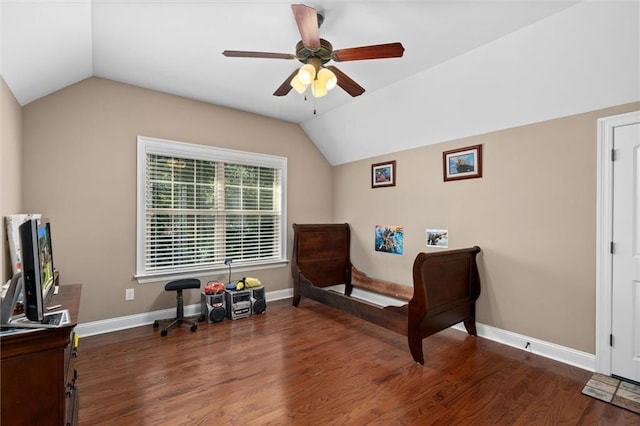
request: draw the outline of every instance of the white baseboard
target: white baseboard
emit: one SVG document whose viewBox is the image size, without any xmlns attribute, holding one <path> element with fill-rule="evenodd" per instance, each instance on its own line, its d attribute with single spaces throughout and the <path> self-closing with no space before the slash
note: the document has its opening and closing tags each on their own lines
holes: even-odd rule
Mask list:
<svg viewBox="0 0 640 426">
<path fill-rule="evenodd" d="M 590 371 L 595 371 L 595 355 L 505 330 L 483 324 L 476 323 L 478 336 L 503 344 L 584 369 Z M 175 314 L 175 307 L 162 310 L 104 320 L 78 324 L 75 329 L 80 338 L 126 329 L 151 324 L 156 320 L 170 317 Z M 293 294 L 293 289 L 285 289 L 265 293 L 267 302 L 291 298 Z M 200 303 L 185 306 L 184 310 L 185 316 L 194 316 L 200 314 Z M 365 293 L 353 294 L 369 300 L 370 295 Z M 462 323 L 451 327 L 466 332 Z M 382 300 L 375 300 L 374 302 L 382 303 Z M 526 343 L 530 343 L 529 347 L 525 349 Z M 384 302 L 390 302 L 385 298 Z"/>
<path fill-rule="evenodd" d="M 535 354 L 590 371 L 595 371 L 595 355 L 541 340 L 476 322 L 478 336 Z M 451 327 L 467 333 L 462 323 Z M 529 342 L 529 347 L 525 349 Z"/>
</svg>

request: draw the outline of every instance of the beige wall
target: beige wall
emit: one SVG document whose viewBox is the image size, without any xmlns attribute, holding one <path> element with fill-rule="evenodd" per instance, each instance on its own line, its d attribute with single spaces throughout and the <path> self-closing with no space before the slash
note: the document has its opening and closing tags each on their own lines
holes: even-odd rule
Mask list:
<svg viewBox="0 0 640 426">
<path fill-rule="evenodd" d="M 332 210 L 332 168 L 298 125 L 96 78 L 90 78 L 23 107 L 24 137 L 24 210 L 32 212 L 40 212 L 51 219 L 56 266 L 61 272 L 61 284 L 83 282 L 80 323 L 152 311 L 175 306 L 175 293 L 164 293 L 163 283 L 138 284 L 133 278 L 135 270 L 136 194 L 136 138 L 140 135 L 288 157 L 288 231 L 291 242 L 291 222 L 331 221 Z M 286 267 L 242 274 L 259 277 L 269 291 L 291 287 L 290 270 Z M 136 291 L 136 300 L 124 302 L 125 289 L 133 287 Z M 199 302 L 197 291 L 185 295 L 186 304 Z M 205 280 L 221 277 L 199 277 Z"/>
<path fill-rule="evenodd" d="M 425 246 L 425 231 L 428 227 L 449 229 L 451 249 L 479 244 L 482 291 L 477 308 L 477 319 L 481 323 L 595 354 L 596 147 L 598 118 L 638 109 L 640 103 L 636 103 L 420 148 L 334 167 L 334 221 L 351 223 L 352 229 L 352 260 L 355 266 L 373 276 L 411 285 L 413 260 L 419 251 L 439 250 Z M 483 145 L 483 178 L 460 181 L 442 182 L 442 151 L 477 144 Z M 397 255 L 375 252 L 373 246 L 374 226 L 378 225 L 404 225 L 404 255 Z M 397 187 L 370 189 L 371 164 L 388 160 L 397 160 Z"/>
<path fill-rule="evenodd" d="M 0 215 L 2 219 L 0 237 L 0 277 L 2 285 L 11 277 L 12 271 L 7 244 L 6 227 L 4 223 L 4 216 L 14 214 L 21 213 L 22 207 L 22 201 L 21 197 L 22 191 L 21 177 L 22 163 L 21 147 L 22 139 L 22 109 L 2 77 L 0 76 L 0 196 Z"/>
<path fill-rule="evenodd" d="M 479 322 L 594 354 L 595 338 L 596 118 L 639 109 L 640 102 L 378 157 L 331 168 L 297 125 L 100 79 L 91 78 L 32 103 L 23 109 L 24 201 L 14 209 L 43 213 L 52 220 L 56 265 L 62 272 L 62 283 L 84 282 L 80 322 L 86 322 L 173 307 L 173 295 L 163 293 L 162 283 L 136 284 L 135 279 L 135 140 L 140 135 L 284 156 L 289 159 L 288 202 L 289 253 L 292 222 L 349 222 L 352 227 L 352 260 L 357 267 L 374 276 L 410 285 L 412 260 L 419 251 L 434 250 L 425 248 L 425 228 L 447 228 L 450 233 L 450 247 L 481 246 L 480 265 L 483 288 L 478 305 Z M 483 144 L 484 172 L 482 179 L 442 182 L 442 151 L 475 144 Z M 376 224 L 405 226 L 405 251 L 402 257 L 373 251 L 373 229 Z M 5 191 L 5 134 L 12 133 L 12 156 L 19 159 L 20 109 L 11 95 L 11 119 L 3 112 L 3 214 L 7 214 Z M 397 160 L 397 187 L 370 189 L 371 163 Z M 289 268 L 255 271 L 270 291 L 290 287 Z M 136 301 L 124 302 L 124 289 L 136 287 Z M 196 303 L 197 297 L 191 293 L 185 303 Z M 3 85 L 3 109 L 8 89 Z"/>
</svg>

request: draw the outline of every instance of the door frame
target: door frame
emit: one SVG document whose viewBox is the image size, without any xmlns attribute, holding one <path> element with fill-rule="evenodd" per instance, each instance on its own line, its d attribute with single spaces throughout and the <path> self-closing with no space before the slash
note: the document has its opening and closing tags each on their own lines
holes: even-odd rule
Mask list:
<svg viewBox="0 0 640 426">
<path fill-rule="evenodd" d="M 640 110 L 627 113 L 598 119 L 597 126 L 597 175 L 596 250 L 596 336 L 595 371 L 609 376 L 612 370 L 611 359 L 610 337 L 612 325 L 612 257 L 610 251 L 610 245 L 612 241 L 613 201 L 613 167 L 612 156 L 614 128 L 631 124 L 640 123 Z"/>
</svg>

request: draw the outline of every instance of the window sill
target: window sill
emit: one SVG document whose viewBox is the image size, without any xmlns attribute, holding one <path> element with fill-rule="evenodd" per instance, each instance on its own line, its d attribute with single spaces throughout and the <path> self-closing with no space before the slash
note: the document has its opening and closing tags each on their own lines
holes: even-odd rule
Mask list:
<svg viewBox="0 0 640 426">
<path fill-rule="evenodd" d="M 184 270 L 177 272 L 171 272 L 165 271 L 156 273 L 135 275 L 134 277 L 139 284 L 163 282 L 186 278 L 190 278 L 209 277 L 219 275 L 224 275 L 226 282 L 229 271 L 228 266 L 200 269 Z M 231 272 L 235 275 L 240 272 L 244 272 L 288 267 L 289 261 L 285 260 L 263 263 L 244 264 L 232 265 Z"/>
</svg>

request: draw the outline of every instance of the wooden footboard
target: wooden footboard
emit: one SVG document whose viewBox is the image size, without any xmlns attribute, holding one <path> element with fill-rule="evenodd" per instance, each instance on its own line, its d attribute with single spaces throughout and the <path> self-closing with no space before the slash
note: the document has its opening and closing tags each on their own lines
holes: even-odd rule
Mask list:
<svg viewBox="0 0 640 426">
<path fill-rule="evenodd" d="M 475 256 L 481 251 L 479 247 L 475 246 L 470 248 L 418 254 L 414 262 L 413 269 L 414 291 L 413 296 L 409 303 L 408 318 L 408 342 L 413 358 L 421 364 L 425 364 L 422 349 L 422 339 L 458 323 L 463 322 L 467 331 L 471 335 L 476 336 L 475 315 L 475 303 L 480 294 L 480 280 Z"/>
<path fill-rule="evenodd" d="M 423 338 L 463 321 L 469 334 L 476 335 L 475 322 L 475 303 L 480 293 L 480 282 L 475 258 L 480 249 L 476 247 L 430 253 L 421 253 L 415 258 L 413 269 L 413 287 L 368 277 L 350 264 L 350 232 L 348 224 L 320 224 L 306 225 L 294 224 L 294 243 L 291 269 L 294 286 L 293 306 L 299 306 L 302 295 L 349 313 L 383 327 L 407 336 L 411 354 L 416 362 L 424 364 L 422 345 Z M 390 306 L 382 307 L 350 296 L 355 287 L 409 302 L 403 306 Z M 344 294 L 326 290 L 326 286 L 345 285 Z"/>
</svg>

